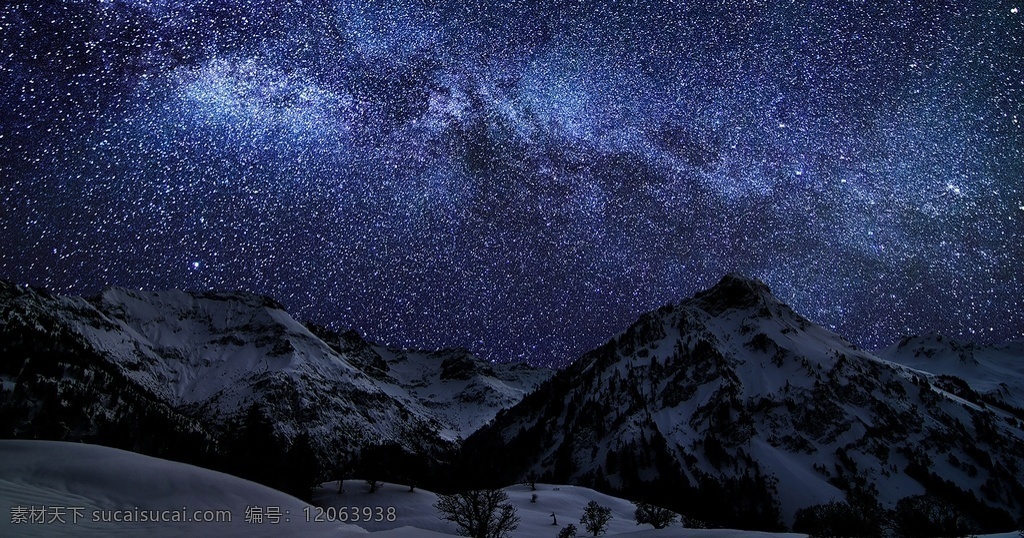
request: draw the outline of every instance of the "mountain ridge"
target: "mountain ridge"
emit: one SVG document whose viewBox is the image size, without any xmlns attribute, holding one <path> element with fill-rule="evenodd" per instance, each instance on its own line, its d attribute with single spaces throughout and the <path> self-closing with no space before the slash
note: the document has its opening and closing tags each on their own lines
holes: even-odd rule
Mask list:
<svg viewBox="0 0 1024 538">
<path fill-rule="evenodd" d="M 493 424 L 476 432 L 462 448 L 469 472 L 504 464 L 503 481 L 514 480 L 533 474 L 550 481 L 569 482 L 636 496 L 655 494 L 662 499 L 675 499 L 673 508 L 699 519 L 725 522 L 743 520 L 746 528 L 771 529 L 791 524 L 796 510 L 832 499 L 874 499 L 889 509 L 901 498 L 930 492 L 953 499 L 977 518 L 1005 524 L 1020 516 L 1023 470 L 1015 454 L 1024 448 L 1024 425 L 1009 406 L 990 407 L 967 383 L 948 390 L 912 368 L 881 359 L 795 313 L 759 282 L 730 274 L 710 290 L 643 315 L 623 333 L 574 362 L 512 408 L 500 411 Z M 731 504 L 747 505 L 735 511 Z"/>
<path fill-rule="evenodd" d="M 112 369 L 121 381 L 142 390 L 144 405 L 165 406 L 179 420 L 199 421 L 210 439 L 205 444 L 211 451 L 250 417 L 270 423 L 266 432 L 287 448 L 301 434 L 306 434 L 323 467 L 358 458 L 364 448 L 392 444 L 407 453 L 420 453 L 443 459 L 471 429 L 491 419 L 498 408 L 508 406 L 548 374 L 544 369 L 497 367 L 464 352 L 395 350 L 367 342 L 353 332 L 339 333 L 296 321 L 273 299 L 248 293 L 162 291 L 156 292 L 111 288 L 92 298 L 65 297 L 8 283 L 0 283 L 0 320 L 7 345 L 2 373 L 8 409 L 29 410 L 43 405 L 60 417 L 68 413 L 59 403 L 67 391 L 81 392 L 97 402 L 116 401 L 116 391 L 91 386 L 94 370 Z M 25 362 L 35 362 L 31 345 L 50 340 L 58 331 L 68 343 L 47 358 L 45 382 L 34 394 L 19 374 Z M 460 380 L 440 379 L 440 366 L 454 353 L 463 365 L 479 365 Z M 35 437 L 28 410 L 22 418 L 11 412 L 10 434 Z M 70 379 L 62 380 L 71 356 L 89 356 L 88 363 Z M 441 399 L 410 385 L 414 378 L 436 384 L 433 390 L 450 396 Z M 64 437 L 93 440 L 101 436 L 94 426 Z M 104 404 L 94 404 L 91 414 L 99 417 L 108 412 Z M 401 357 L 403 363 L 397 376 L 394 363 Z M 463 416 L 451 408 L 469 409 Z M 51 431 L 43 437 L 63 437 Z M 439 370 L 433 378 L 424 371 Z"/>
</svg>

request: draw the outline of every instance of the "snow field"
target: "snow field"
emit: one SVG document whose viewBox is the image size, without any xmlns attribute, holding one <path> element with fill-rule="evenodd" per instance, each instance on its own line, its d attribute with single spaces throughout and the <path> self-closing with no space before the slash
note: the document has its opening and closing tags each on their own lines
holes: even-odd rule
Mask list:
<svg viewBox="0 0 1024 538">
<path fill-rule="evenodd" d="M 111 448 L 85 444 L 48 441 L 0 440 L 0 511 L 0 536 L 48 537 L 53 536 L 144 536 L 148 538 L 179 536 L 245 538 L 288 536 L 319 537 L 444 538 L 456 535 L 455 525 L 441 520 L 433 507 L 439 496 L 422 488 L 410 493 L 407 486 L 388 483 L 371 495 L 363 480 L 345 481 L 345 493 L 337 494 L 337 482 L 323 483 L 316 493 L 313 506 L 278 491 L 227 474 Z M 576 524 L 581 538 L 587 534 L 578 520 L 591 499 L 613 510 L 607 535 L 634 538 L 712 538 L 805 536 L 797 534 L 756 532 L 721 529 L 686 529 L 677 524 L 659 531 L 648 525 L 637 525 L 633 519 L 634 506 L 630 502 L 581 487 L 537 483 L 537 492 L 523 484 L 504 488 L 521 521 L 512 538 L 554 538 L 565 524 Z M 231 522 L 91 522 L 92 511 L 131 510 L 144 510 L 230 511 Z M 314 518 L 320 509 L 347 510 L 350 515 L 354 506 L 360 514 L 364 507 L 395 507 L 395 521 L 347 523 L 336 522 L 304 522 L 307 509 Z M 70 510 L 64 514 L 65 523 L 12 523 L 15 507 L 45 507 L 48 520 L 53 507 L 83 507 L 83 518 L 72 524 Z M 289 515 L 289 522 L 255 524 L 246 522 L 245 511 L 247 506 L 277 507 Z M 1015 533 L 991 534 L 988 538 L 1018 538 Z M 556 514 L 559 526 L 552 525 L 551 512 Z"/>
</svg>

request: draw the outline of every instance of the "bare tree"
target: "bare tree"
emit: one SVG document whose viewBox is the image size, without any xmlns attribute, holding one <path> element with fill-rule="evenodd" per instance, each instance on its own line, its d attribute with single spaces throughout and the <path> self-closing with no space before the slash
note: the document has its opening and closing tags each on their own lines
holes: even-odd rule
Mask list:
<svg viewBox="0 0 1024 538">
<path fill-rule="evenodd" d="M 458 535 L 476 538 L 504 538 L 518 527 L 519 521 L 515 508 L 508 501 L 508 496 L 503 490 L 471 490 L 471 491 L 450 495 L 440 495 L 438 502 L 433 506 L 441 513 L 440 518 L 454 523 L 458 528 Z"/>
<path fill-rule="evenodd" d="M 587 505 L 583 516 L 581 517 L 580 522 L 594 537 L 604 533 L 607 529 L 608 523 L 612 517 L 610 508 L 601 506 L 595 501 L 590 501 Z"/>
<path fill-rule="evenodd" d="M 635 519 L 638 525 L 648 523 L 652 525 L 656 529 L 661 529 L 670 525 L 675 521 L 677 514 L 667 509 L 645 502 L 636 502 Z"/>
<path fill-rule="evenodd" d="M 366 484 L 368 488 L 368 493 L 374 493 L 380 489 L 383 485 L 383 483 L 375 479 L 367 479 Z"/>
<path fill-rule="evenodd" d="M 558 534 L 556 538 L 576 538 L 577 534 L 577 529 L 574 524 L 569 524 L 569 525 L 561 529 Z"/>
</svg>

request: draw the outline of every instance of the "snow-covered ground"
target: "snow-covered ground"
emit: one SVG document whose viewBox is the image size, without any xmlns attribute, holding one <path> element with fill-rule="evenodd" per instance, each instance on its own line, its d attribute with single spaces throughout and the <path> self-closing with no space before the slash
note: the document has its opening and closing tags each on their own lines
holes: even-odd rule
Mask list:
<svg viewBox="0 0 1024 538">
<path fill-rule="evenodd" d="M 449 537 L 457 534 L 454 525 L 440 520 L 433 506 L 438 497 L 434 493 L 418 489 L 411 494 L 406 486 L 387 484 L 374 494 L 369 494 L 363 481 L 347 481 L 344 494 L 337 495 L 337 482 L 323 484 L 315 500 L 326 520 L 330 507 L 348 510 L 382 507 L 386 518 L 388 506 L 396 508 L 394 522 L 374 523 L 304 522 L 307 509 L 312 520 L 320 513 L 317 508 L 275 490 L 233 476 L 192 466 L 115 449 L 86 444 L 45 441 L 1 440 L 0 445 L 0 511 L 0 536 L 245 536 L 366 536 L 368 529 L 374 537 L 390 538 Z M 584 533 L 578 519 L 591 499 L 614 510 L 607 536 L 653 537 L 666 538 L 680 537 L 783 536 L 787 535 L 716 530 L 690 530 L 679 527 L 654 531 L 649 525 L 637 526 L 633 519 L 633 504 L 586 488 L 538 484 L 536 493 L 523 484 L 506 489 L 521 521 L 513 537 L 554 537 L 562 526 L 573 523 Z M 108 522 L 92 521 L 97 510 L 104 518 L 115 509 L 132 516 L 162 511 L 161 517 L 174 518 L 184 510 L 188 518 L 197 510 L 230 513 L 230 522 Z M 246 507 L 280 508 L 282 522 L 273 525 L 265 516 L 263 524 L 246 522 Z M 31 508 L 43 509 L 46 523 L 14 523 L 23 506 L 29 519 Z M 49 522 L 58 511 L 65 523 Z M 552 525 L 551 512 L 557 514 L 558 526 Z M 538 495 L 536 503 L 531 502 L 532 492 Z"/>
<path fill-rule="evenodd" d="M 203 536 L 246 537 L 299 535 L 315 537 L 365 535 L 365 531 L 351 524 L 304 523 L 304 509 L 311 507 L 296 498 L 255 483 L 218 472 L 111 448 L 85 444 L 47 441 L 1 440 L 0 445 L 0 511 L 0 536 Z M 255 524 L 246 522 L 246 507 L 273 508 L 288 514 L 289 522 Z M 195 511 L 205 511 L 199 517 L 224 520 L 230 517 L 229 522 L 127 522 L 124 517 L 139 519 L 153 515 L 162 519 L 195 518 Z M 43 523 L 35 523 L 32 508 L 42 511 Z M 94 514 L 99 519 L 121 518 L 116 522 L 93 521 Z M 29 520 L 25 523 L 15 523 L 23 515 Z"/>
<path fill-rule="evenodd" d="M 715 537 L 726 538 L 737 536 L 763 537 L 780 536 L 806 536 L 801 534 L 766 533 L 717 529 L 713 530 L 684 529 L 678 521 L 668 528 L 657 530 L 650 525 L 637 525 L 633 516 L 635 508 L 631 502 L 597 492 L 589 488 L 538 483 L 534 492 L 526 484 L 504 488 L 520 519 L 519 527 L 510 535 L 514 538 L 528 538 L 555 537 L 560 529 L 571 523 L 576 526 L 580 537 L 589 535 L 579 521 L 585 507 L 591 499 L 601 505 L 613 509 L 606 536 L 619 536 L 637 538 Z M 371 507 L 375 512 L 377 507 L 396 507 L 395 522 L 359 523 L 371 532 L 393 529 L 417 530 L 412 536 L 456 536 L 456 526 L 439 518 L 438 513 L 433 507 L 439 497 L 435 493 L 418 489 L 411 493 L 406 485 L 386 484 L 373 494 L 369 493 L 364 481 L 352 480 L 344 483 L 344 493 L 338 495 L 336 482 L 324 483 L 314 498 L 314 504 L 323 507 L 332 507 L 351 514 L 355 508 Z M 404 536 L 406 535 L 374 532 L 374 536 Z M 557 517 L 557 525 L 553 524 L 552 512 Z M 537 495 L 536 503 L 530 500 L 533 494 Z M 438 534 L 420 534 L 422 530 Z"/>
<path fill-rule="evenodd" d="M 337 494 L 337 482 L 324 483 L 317 492 L 312 506 L 278 491 L 233 476 L 192 466 L 115 449 L 86 444 L 45 441 L 0 440 L 0 511 L 0 536 L 187 536 L 250 537 L 273 536 L 419 538 L 451 537 L 457 533 L 454 525 L 441 520 L 433 507 L 439 496 L 429 491 L 388 483 L 371 495 L 364 481 L 346 481 L 344 494 Z M 591 499 L 613 510 L 607 535 L 634 538 L 716 538 L 804 536 L 796 534 L 741 531 L 684 529 L 678 522 L 669 528 L 658 530 L 634 523 L 632 503 L 580 487 L 538 484 L 535 492 L 525 485 L 514 485 L 505 489 L 521 520 L 513 538 L 555 537 L 561 528 L 570 523 L 577 525 L 580 537 L 588 535 L 578 520 Z M 195 517 L 195 511 L 230 513 L 230 522 L 101 522 L 92 519 L 112 517 L 114 511 L 137 518 L 160 510 L 162 517 Z M 363 514 L 367 507 L 372 515 L 383 514 L 383 522 L 340 523 L 336 514 Z M 21 515 L 25 507 L 24 517 L 32 518 L 30 509 L 42 509 L 45 523 L 14 523 Z M 264 514 L 264 523 L 253 523 L 246 519 L 246 507 L 261 507 Z M 271 524 L 267 508 L 281 509 L 281 522 Z M 322 517 L 334 522 L 305 522 L 307 512 L 311 519 Z M 1017 533 L 1003 533 L 990 538 L 1017 538 Z M 50 522 L 58 512 L 65 523 Z M 387 515 L 393 506 L 393 522 Z M 559 525 L 552 525 L 552 512 Z"/>
</svg>

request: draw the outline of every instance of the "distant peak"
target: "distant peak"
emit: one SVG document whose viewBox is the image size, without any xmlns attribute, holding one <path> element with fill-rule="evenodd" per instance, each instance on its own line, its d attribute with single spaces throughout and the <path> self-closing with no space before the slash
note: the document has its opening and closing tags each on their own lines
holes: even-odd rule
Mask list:
<svg viewBox="0 0 1024 538">
<path fill-rule="evenodd" d="M 231 291 L 199 291 L 173 290 L 154 291 L 142 290 L 117 286 L 113 286 L 106 289 L 99 295 L 98 299 L 106 302 L 117 303 L 121 302 L 126 298 L 137 300 L 147 303 L 154 304 L 161 302 L 187 302 L 198 300 L 221 302 L 234 302 L 257 308 L 265 308 L 285 310 L 285 306 L 271 297 L 243 290 Z"/>
<path fill-rule="evenodd" d="M 716 285 L 705 291 L 696 294 L 692 300 L 704 310 L 713 315 L 719 314 L 727 310 L 756 307 L 779 302 L 772 294 L 770 288 L 762 281 L 737 273 L 728 273 Z"/>
</svg>

